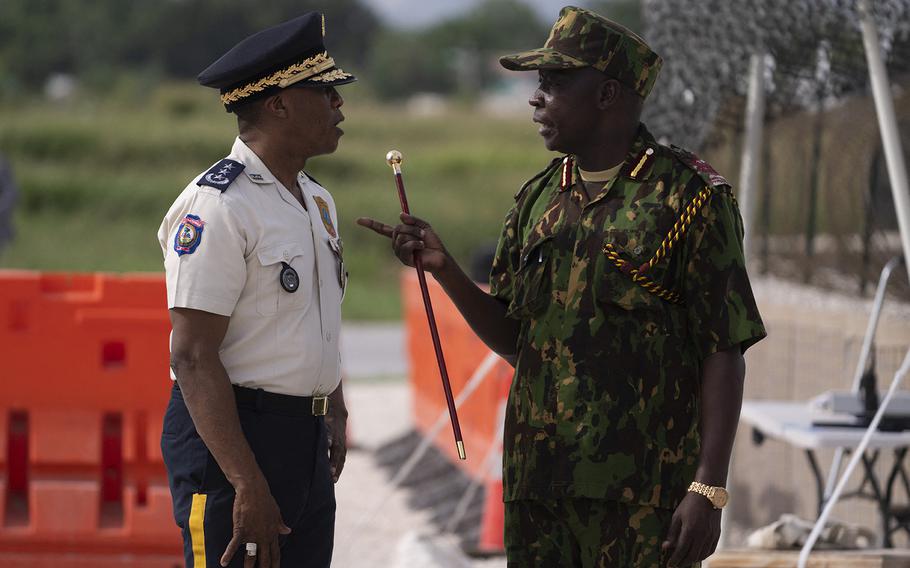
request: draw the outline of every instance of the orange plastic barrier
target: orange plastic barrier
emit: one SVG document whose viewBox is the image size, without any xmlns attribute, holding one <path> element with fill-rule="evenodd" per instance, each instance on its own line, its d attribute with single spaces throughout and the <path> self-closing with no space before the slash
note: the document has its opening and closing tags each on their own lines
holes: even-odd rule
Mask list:
<svg viewBox="0 0 910 568">
<path fill-rule="evenodd" d="M 125 566 L 136 568 L 171 568 L 182 564 L 182 544 L 172 516 L 170 496 L 159 447 L 162 420 L 170 389 L 168 374 L 168 321 L 164 281 L 161 275 L 56 274 L 0 270 L 0 481 L 0 566 L 60 567 Z"/>
<path fill-rule="evenodd" d="M 447 408 L 417 277 L 415 271 L 405 271 L 402 278 L 403 305 L 413 401 L 415 424 L 420 431 L 426 432 L 430 430 L 440 414 Z M 499 405 L 512 379 L 513 368 L 501 359 L 480 386 L 458 410 L 458 414 L 468 457 L 466 461 L 459 460 L 449 424 L 437 437 L 434 444 L 474 478 L 481 479 L 485 477 L 482 467 L 484 457 L 497 439 L 497 433 L 503 426 L 497 422 Z M 432 278 L 428 278 L 428 285 L 453 394 L 456 398 L 490 351 L 472 331 L 441 287 Z"/>
<path fill-rule="evenodd" d="M 449 459 L 473 477 L 485 483 L 486 490 L 480 546 L 485 551 L 502 550 L 503 509 L 501 476 L 484 471 L 484 460 L 490 450 L 501 452 L 499 433 L 502 428 L 499 408 L 507 393 L 513 377 L 513 368 L 502 359 L 488 373 L 480 386 L 458 410 L 459 418 L 468 458 L 464 461 L 459 460 L 449 424 L 436 438 L 434 443 Z M 421 432 L 429 432 L 441 413 L 447 411 L 443 390 L 416 273 L 408 271 L 403 274 L 402 288 L 415 424 Z M 441 287 L 433 279 L 428 279 L 429 290 L 438 327 L 452 389 L 456 399 L 490 351 L 475 335 Z"/>
</svg>

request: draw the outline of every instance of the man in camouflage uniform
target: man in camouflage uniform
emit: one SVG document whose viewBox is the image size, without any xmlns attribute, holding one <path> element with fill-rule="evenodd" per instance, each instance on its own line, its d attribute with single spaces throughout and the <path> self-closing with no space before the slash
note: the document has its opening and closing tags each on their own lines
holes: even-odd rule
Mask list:
<svg viewBox="0 0 910 568">
<path fill-rule="evenodd" d="M 470 283 L 427 223 L 407 215 L 396 228 L 365 218 L 357 222 L 393 239 L 396 254 L 407 264 L 416 250 L 480 337 L 516 366 L 505 425 L 503 475 L 508 566 L 689 566 L 712 554 L 718 541 L 728 465 L 741 404 L 744 369 L 742 353 L 765 335 L 744 266 L 741 219 L 728 182 L 704 162 L 682 149 L 659 145 L 639 120 L 642 104 L 655 81 L 662 60 L 634 33 L 590 11 L 564 7 L 544 47 L 500 59 L 511 70 L 538 70 L 541 83 L 529 101 L 547 148 L 564 154 L 523 186 L 506 218 L 492 271 L 490 295 Z"/>
</svg>

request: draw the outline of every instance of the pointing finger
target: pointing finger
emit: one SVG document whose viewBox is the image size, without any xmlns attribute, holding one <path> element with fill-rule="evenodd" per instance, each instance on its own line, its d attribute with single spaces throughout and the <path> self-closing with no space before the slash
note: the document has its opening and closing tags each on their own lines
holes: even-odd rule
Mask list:
<svg viewBox="0 0 910 568">
<path fill-rule="evenodd" d="M 393 227 L 370 218 L 362 217 L 356 220 L 357 224 L 372 230 L 380 235 L 391 238 L 393 233 Z"/>
</svg>

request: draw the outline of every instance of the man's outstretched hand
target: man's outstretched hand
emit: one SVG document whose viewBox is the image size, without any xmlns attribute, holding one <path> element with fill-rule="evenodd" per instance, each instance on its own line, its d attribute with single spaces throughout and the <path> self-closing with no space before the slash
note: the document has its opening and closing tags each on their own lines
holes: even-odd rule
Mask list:
<svg viewBox="0 0 910 568">
<path fill-rule="evenodd" d="M 424 269 L 434 274 L 447 266 L 449 258 L 442 241 L 434 231 L 429 223 L 416 217 L 403 213 L 400 217 L 402 223 L 394 227 L 370 218 L 362 217 L 357 219 L 358 224 L 390 239 L 394 253 L 403 264 L 414 267 L 414 254 L 419 251 Z"/>
</svg>

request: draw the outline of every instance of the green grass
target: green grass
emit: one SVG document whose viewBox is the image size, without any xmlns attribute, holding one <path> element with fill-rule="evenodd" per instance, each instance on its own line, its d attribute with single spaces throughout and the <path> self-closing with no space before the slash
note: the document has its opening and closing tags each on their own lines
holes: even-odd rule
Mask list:
<svg viewBox="0 0 910 568">
<path fill-rule="evenodd" d="M 166 85 L 135 102 L 86 100 L 66 106 L 39 104 L 0 107 L 0 151 L 9 158 L 21 190 L 16 219 L 17 240 L 0 254 L 0 267 L 63 271 L 160 271 L 162 267 L 156 232 L 166 209 L 192 177 L 228 153 L 237 128 L 232 115 L 225 114 L 212 94 L 192 85 Z M 459 107 L 437 117 L 413 117 L 404 108 L 380 106 L 368 100 L 360 100 L 356 89 L 350 89 L 345 107 L 345 135 L 336 154 L 312 159 L 306 169 L 334 194 L 352 282 L 344 306 L 344 316 L 353 319 L 393 319 L 400 316 L 399 281 L 400 265 L 393 259 L 388 242 L 353 223 L 358 216 L 372 216 L 388 222 L 396 219 L 399 207 L 385 153 L 392 148 L 402 150 L 408 195 L 413 213 L 431 220 L 457 258 L 467 263 L 474 249 L 497 240 L 502 219 L 520 183 L 544 167 L 550 158 L 527 117 L 498 118 Z"/>
</svg>

